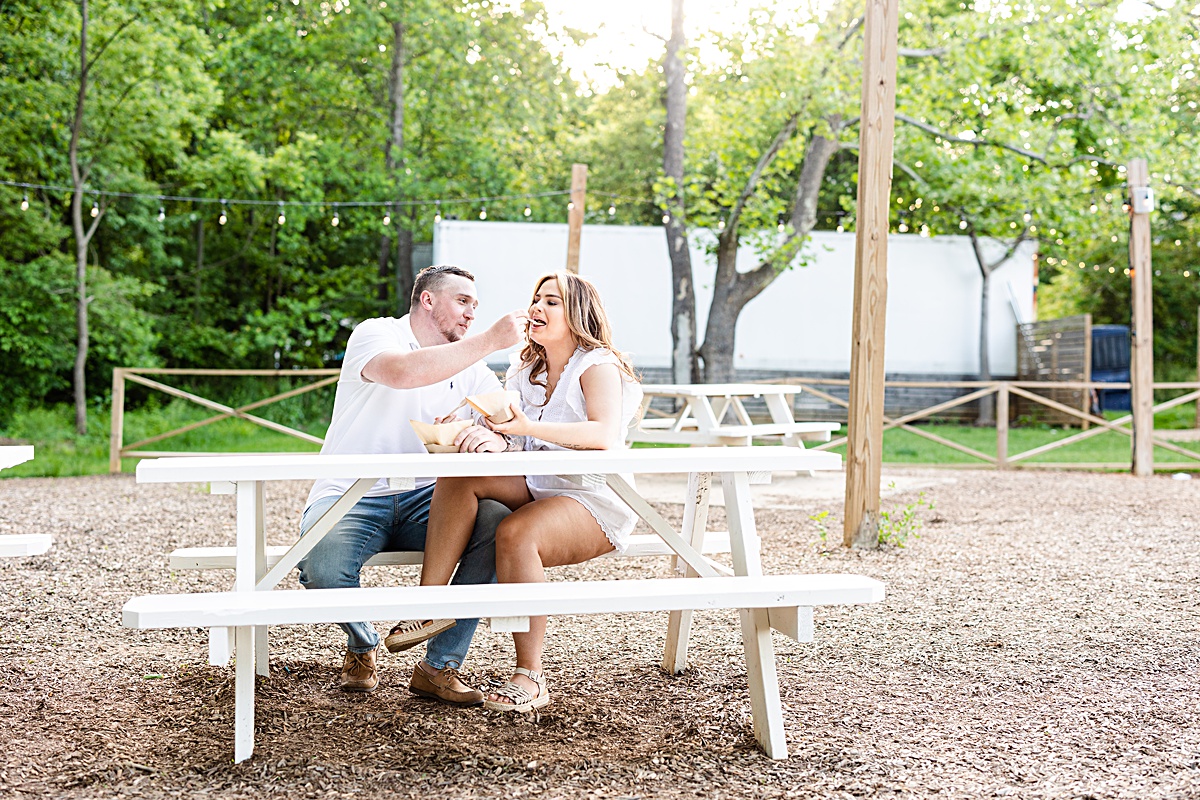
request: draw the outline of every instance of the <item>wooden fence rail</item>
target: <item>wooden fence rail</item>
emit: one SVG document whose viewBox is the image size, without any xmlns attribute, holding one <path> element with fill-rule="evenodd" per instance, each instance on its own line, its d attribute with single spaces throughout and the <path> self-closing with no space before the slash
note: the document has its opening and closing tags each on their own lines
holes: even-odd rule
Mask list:
<svg viewBox="0 0 1200 800">
<path fill-rule="evenodd" d="M 113 385 L 110 445 L 110 473 L 118 473 L 121 469 L 121 459 L 125 457 L 157 457 L 194 455 L 198 453 L 183 451 L 150 451 L 139 449 L 146 445 L 161 441 L 225 419 L 237 418 L 310 443 L 323 444 L 323 439 L 246 412 L 274 403 L 313 391 L 336 382 L 340 369 L 270 370 L 163 369 L 117 368 L 113 372 Z M 135 383 L 160 392 L 195 403 L 218 413 L 205 419 L 125 445 L 123 439 L 125 394 L 126 382 Z M 149 376 L 279 377 L 313 379 L 314 383 L 287 391 L 235 408 L 147 377 Z"/>
<path fill-rule="evenodd" d="M 1057 462 L 1030 462 L 1031 458 L 1071 445 L 1109 431 L 1132 437 L 1131 414 L 1110 420 L 1039 395 L 1037 391 L 1072 389 L 1089 395 L 1093 389 L 1126 389 L 1130 384 L 1081 381 L 885 381 L 885 387 L 928 388 L 946 390 L 964 390 L 964 394 L 900 416 L 884 416 L 884 430 L 899 428 L 980 461 L 962 466 L 990 465 L 999 469 L 1018 467 L 1070 469 L 1130 469 L 1132 453 L 1129 461 L 1101 463 Z M 333 384 L 339 373 L 338 369 L 276 370 L 209 370 L 118 368 L 113 371 L 112 421 L 110 445 L 110 472 L 120 472 L 122 458 L 197 455 L 194 451 L 150 451 L 141 448 L 225 419 L 236 418 L 314 444 L 323 444 L 323 439 L 248 412 Z M 126 382 L 136 384 L 197 404 L 216 413 L 209 417 L 126 445 L 122 440 Z M 234 408 L 146 376 L 284 377 L 294 379 L 310 379 L 314 382 Z M 996 395 L 996 455 L 990 455 L 911 424 L 990 395 Z M 1009 402 L 1016 396 L 1081 420 L 1086 429 L 1069 437 L 1017 453 L 1009 453 Z M 830 393 L 833 387 L 849 387 L 846 379 L 775 378 L 764 382 L 793 384 L 801 388 L 803 393 L 846 409 L 849 401 Z M 1185 391 L 1181 395 L 1153 406 L 1154 413 L 1192 402 L 1200 406 L 1200 382 L 1153 383 L 1154 390 Z M 1185 462 L 1157 463 L 1159 469 L 1200 469 L 1200 453 L 1180 446 L 1155 433 L 1151 436 L 1154 446 L 1189 459 Z M 814 447 L 825 450 L 845 443 L 845 436 Z"/>
<path fill-rule="evenodd" d="M 974 390 L 960 396 L 893 419 L 885 415 L 885 431 L 896 427 L 960 452 L 1000 469 L 1013 467 L 1111 469 L 1132 468 L 1132 450 L 1129 461 L 1104 463 L 1048 462 L 1030 463 L 1028 459 L 1111 431 L 1132 437 L 1131 413 L 1112 420 L 1061 403 L 1036 393 L 1040 390 L 1077 390 L 1089 397 L 1094 389 L 1127 389 L 1130 383 L 1079 381 L 886 381 L 886 387 L 900 387 Z M 996 395 L 996 456 L 992 456 L 909 424 L 992 394 Z M 1015 454 L 1009 453 L 1009 416 L 1010 400 L 1013 395 L 1081 420 L 1085 428 L 1081 433 Z M 847 379 L 773 379 L 770 383 L 786 383 L 799 386 L 803 392 L 843 408 L 848 408 L 847 401 L 817 387 L 848 386 Z M 1194 382 L 1166 382 L 1153 384 L 1154 390 L 1185 390 L 1184 394 L 1153 406 L 1153 414 L 1184 404 L 1195 403 L 1200 416 L 1200 381 Z M 1151 431 L 1153 446 L 1186 457 L 1189 461 L 1157 464 L 1160 469 L 1200 469 L 1200 453 L 1180 446 Z M 846 443 L 846 436 L 816 446 L 816 449 L 828 449 Z"/>
</svg>

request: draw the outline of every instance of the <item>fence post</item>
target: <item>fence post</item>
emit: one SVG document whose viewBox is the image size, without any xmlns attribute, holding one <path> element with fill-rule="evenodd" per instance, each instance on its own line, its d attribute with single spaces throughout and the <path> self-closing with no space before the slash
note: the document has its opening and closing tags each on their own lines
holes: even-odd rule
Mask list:
<svg viewBox="0 0 1200 800">
<path fill-rule="evenodd" d="M 111 474 L 118 474 L 121 470 L 121 450 L 123 446 L 123 414 L 125 382 L 125 368 L 114 368 L 112 385 L 110 451 L 109 468 Z"/>
<path fill-rule="evenodd" d="M 584 222 L 587 178 L 587 164 L 573 164 L 570 195 L 571 203 L 568 215 L 569 228 L 568 233 L 568 248 L 565 271 L 578 274 L 579 270 L 582 226 Z"/>
<path fill-rule="evenodd" d="M 898 0 L 866 0 L 864 13 L 860 134 L 858 171 L 855 269 L 847 439 L 843 544 L 848 547 L 878 547 L 884 403 L 884 357 L 886 325 L 888 220 L 893 163 L 897 56 Z"/>
<path fill-rule="evenodd" d="M 1007 469 L 1008 436 L 1009 430 L 1009 387 L 1007 382 L 998 383 L 996 416 L 997 450 L 997 469 Z"/>
<path fill-rule="evenodd" d="M 1152 438 L 1154 423 L 1153 400 L 1153 343 L 1150 212 L 1153 207 L 1153 196 L 1149 188 L 1148 164 L 1146 159 L 1136 158 L 1131 160 L 1128 167 L 1129 211 L 1131 220 L 1129 245 L 1131 269 L 1132 319 L 1131 399 L 1133 431 L 1132 456 L 1132 473 L 1137 476 L 1152 476 L 1154 471 Z"/>
</svg>

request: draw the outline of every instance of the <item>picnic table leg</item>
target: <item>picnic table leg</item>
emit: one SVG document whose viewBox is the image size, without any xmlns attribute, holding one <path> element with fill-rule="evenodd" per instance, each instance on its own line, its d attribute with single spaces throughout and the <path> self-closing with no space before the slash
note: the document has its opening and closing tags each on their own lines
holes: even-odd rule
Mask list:
<svg viewBox="0 0 1200 800">
<path fill-rule="evenodd" d="M 254 518 L 255 534 L 255 581 L 256 587 L 267 571 L 266 552 L 265 517 L 265 485 L 261 482 L 257 484 L 256 511 Z M 268 629 L 265 625 L 254 629 L 255 662 L 257 674 L 265 676 L 269 675 L 269 662 Z"/>
<path fill-rule="evenodd" d="M 742 609 L 740 614 L 755 737 L 766 754 L 773 759 L 788 758 L 769 616 L 767 609 Z M 735 575 L 761 576 L 760 542 L 755 526 L 748 473 L 722 473 L 722 484 L 729 529 L 732 559 Z"/>
<path fill-rule="evenodd" d="M 706 531 L 712 473 L 690 473 L 688 481 L 688 489 L 683 520 L 682 534 L 698 551 L 703 552 L 703 542 Z M 693 611 L 688 610 L 670 612 L 662 665 L 664 670 L 670 674 L 677 674 L 686 669 L 688 644 Z M 697 572 L 685 564 L 684 577 L 697 577 Z M 672 557 L 672 569 L 679 569 L 681 560 L 677 557 Z"/>
<path fill-rule="evenodd" d="M 234 762 L 241 762 L 251 757 L 254 745 L 255 701 L 255 666 L 253 641 L 255 628 L 250 627 L 237 627 L 235 631 L 236 649 L 237 655 L 235 671 L 235 714 L 234 725 L 235 747 Z"/>
<path fill-rule="evenodd" d="M 259 569 L 265 570 L 264 524 L 263 503 L 264 496 L 263 483 L 259 481 L 242 481 L 237 483 L 237 537 L 235 559 L 234 591 L 255 591 L 260 576 Z M 238 669 L 245 660 L 254 665 L 256 654 L 261 661 L 258 667 L 260 674 L 269 674 L 266 633 L 265 627 L 260 629 L 248 629 L 250 637 L 245 643 L 235 635 L 235 651 L 238 656 Z"/>
</svg>

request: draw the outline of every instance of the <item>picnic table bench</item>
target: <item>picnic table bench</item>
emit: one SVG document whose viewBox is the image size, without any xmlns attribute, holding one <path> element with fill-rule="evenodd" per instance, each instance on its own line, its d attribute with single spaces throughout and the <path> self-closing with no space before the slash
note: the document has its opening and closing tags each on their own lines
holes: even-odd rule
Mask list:
<svg viewBox="0 0 1200 800">
<path fill-rule="evenodd" d="M 365 456 L 232 456 L 144 460 L 138 465 L 138 482 L 212 482 L 218 490 L 234 490 L 237 505 L 236 546 L 233 551 L 234 591 L 147 596 L 130 599 L 123 610 L 123 624 L 133 628 L 202 627 L 215 631 L 210 641 L 231 640 L 238 656 L 235 671 L 235 761 L 251 757 L 254 743 L 254 675 L 268 673 L 267 626 L 378 619 L 387 620 L 490 617 L 493 630 L 527 630 L 529 615 L 670 611 L 663 666 L 673 673 L 684 667 L 693 609 L 738 608 L 740 615 L 755 736 L 769 757 L 787 757 L 771 633 L 777 629 L 801 641 L 812 640 L 812 607 L 820 605 L 882 601 L 883 583 L 857 575 L 762 575 L 750 480 L 776 470 L 837 469 L 841 460 L 834 454 L 770 447 L 526 453 Z M 663 545 L 641 540 L 647 552 L 672 554 L 687 578 L 428 587 L 410 586 L 303 591 L 270 591 L 381 476 L 402 488 L 419 476 L 439 477 L 532 474 L 567 475 L 581 482 L 605 480 L 637 513 Z M 268 557 L 262 502 L 265 481 L 354 477 L 354 486 L 295 544 Z M 688 473 L 682 530 L 677 533 L 621 475 L 631 473 Z M 719 475 L 725 498 L 732 569 L 706 557 L 706 543 L 709 489 L 714 475 Z M 229 551 L 174 555 L 222 568 L 231 565 Z M 397 555 L 394 560 L 412 563 L 413 555 Z"/>
</svg>

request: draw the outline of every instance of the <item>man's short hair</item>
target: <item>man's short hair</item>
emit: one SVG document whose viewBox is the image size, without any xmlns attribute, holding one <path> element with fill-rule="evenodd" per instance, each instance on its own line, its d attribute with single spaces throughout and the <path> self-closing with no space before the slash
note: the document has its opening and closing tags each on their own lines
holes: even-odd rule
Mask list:
<svg viewBox="0 0 1200 800">
<path fill-rule="evenodd" d="M 446 276 L 459 276 L 474 282 L 475 278 L 473 274 L 465 269 L 454 265 L 434 265 L 422 269 L 415 278 L 414 285 L 410 301 L 410 308 L 415 308 L 419 305 L 421 294 L 425 291 L 436 292 L 446 280 Z"/>
</svg>

